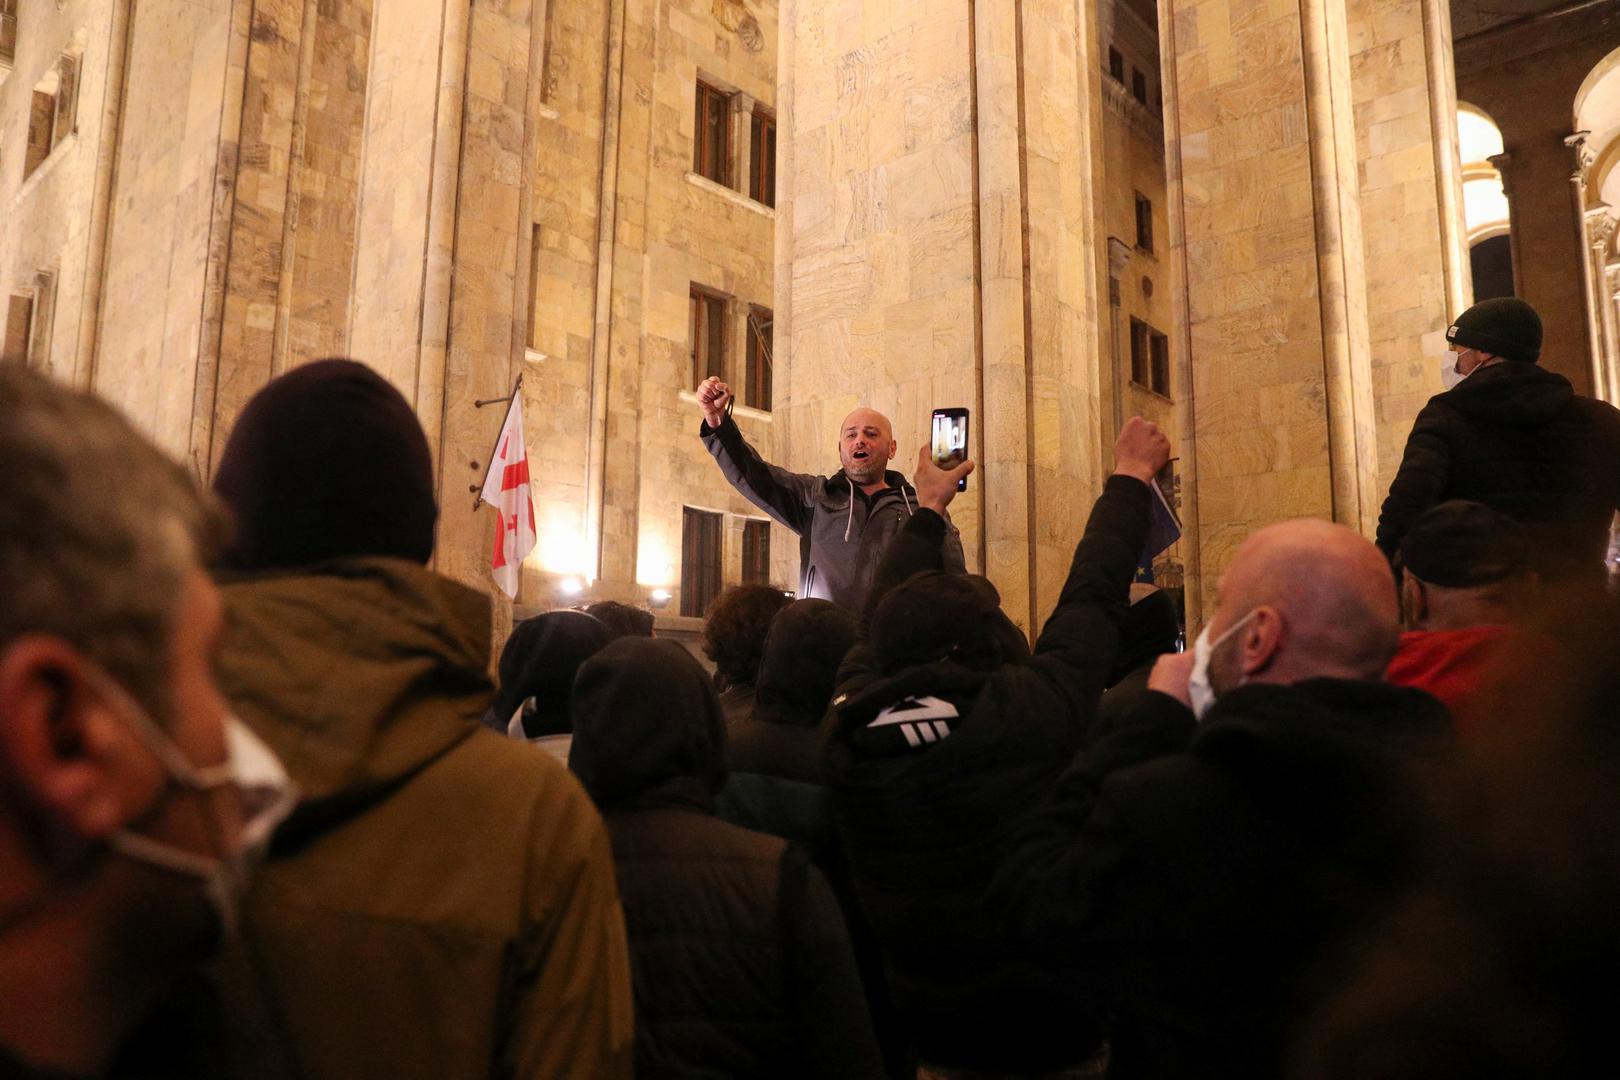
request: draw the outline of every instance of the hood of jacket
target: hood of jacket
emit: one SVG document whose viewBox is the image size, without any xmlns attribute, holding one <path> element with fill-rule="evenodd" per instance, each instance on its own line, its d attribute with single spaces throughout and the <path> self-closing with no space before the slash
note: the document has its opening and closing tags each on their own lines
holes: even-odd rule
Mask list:
<svg viewBox="0 0 1620 1080">
<path fill-rule="evenodd" d="M 855 614 L 823 599 L 803 599 L 792 602 L 775 616 L 768 633 L 756 686 L 756 702 L 752 718 L 757 721 L 812 727 L 820 723 L 834 690 L 839 665 L 856 640 L 859 622 Z"/>
<path fill-rule="evenodd" d="M 851 498 L 856 486 L 840 465 L 829 474 L 823 486 L 824 501 L 828 504 L 841 507 Z M 903 499 L 909 500 L 910 506 L 915 507 L 917 497 L 915 488 L 902 474 L 894 470 L 885 470 L 884 481 L 888 488 L 901 493 Z"/>
<path fill-rule="evenodd" d="M 1475 371 L 1456 387 L 1439 395 L 1439 399 L 1467 415 L 1494 423 L 1527 426 L 1544 424 L 1566 409 L 1574 396 L 1573 387 L 1565 377 L 1528 362 L 1507 360 Z"/>
<path fill-rule="evenodd" d="M 994 676 L 991 672 L 977 670 L 949 659 L 907 668 L 877 679 L 854 694 L 834 699 L 829 720 L 831 739 L 846 746 L 852 761 L 899 757 L 924 752 L 941 742 L 973 714 L 980 695 Z"/>
<path fill-rule="evenodd" d="M 1410 769 L 1439 758 L 1451 744 L 1452 720 L 1443 705 L 1426 693 L 1377 681 L 1317 679 L 1291 685 L 1253 684 L 1230 691 L 1218 698 L 1188 751 L 1236 778 L 1244 792 L 1276 819 L 1288 821 L 1315 841 L 1342 853 L 1345 860 L 1372 866 L 1388 865 L 1390 851 L 1403 849 L 1411 842 L 1402 823 L 1412 821 L 1414 789 Z M 1355 801 L 1336 798 L 1333 793 L 1348 790 L 1362 793 Z"/>
<path fill-rule="evenodd" d="M 680 803 L 706 802 L 725 785 L 725 721 L 710 678 L 685 648 L 667 639 L 620 638 L 581 665 L 573 693 L 574 734 L 568 765 L 603 810 L 629 803 L 643 804 L 659 793 L 680 792 Z"/>
<path fill-rule="evenodd" d="M 411 562 L 387 557 L 340 560 L 295 571 L 233 577 L 220 582 L 229 617 L 221 664 L 221 683 L 238 714 L 276 751 L 305 796 L 300 811 L 327 800 L 352 799 L 402 782 L 476 731 L 476 721 L 492 699 L 489 666 L 490 605 L 487 597 Z"/>
<path fill-rule="evenodd" d="M 524 730 L 532 738 L 569 732 L 570 698 L 574 679 L 581 664 L 613 639 L 605 623 L 584 612 L 567 609 L 543 613 L 521 621 L 513 630 L 501 654 L 498 667 L 500 685 L 491 714 L 502 732 L 516 711 L 530 699 L 534 699 L 533 709 L 525 709 Z"/>
</svg>

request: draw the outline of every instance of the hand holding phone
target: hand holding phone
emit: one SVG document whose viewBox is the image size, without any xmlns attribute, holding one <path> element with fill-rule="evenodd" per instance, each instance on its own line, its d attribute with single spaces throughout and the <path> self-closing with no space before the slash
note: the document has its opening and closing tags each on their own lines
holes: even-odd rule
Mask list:
<svg viewBox="0 0 1620 1080">
<path fill-rule="evenodd" d="M 969 410 L 965 408 L 942 408 L 933 411 L 931 442 L 933 463 L 940 469 L 950 470 L 968 461 Z M 957 486 L 958 491 L 966 491 L 966 474 L 964 473 Z"/>
</svg>

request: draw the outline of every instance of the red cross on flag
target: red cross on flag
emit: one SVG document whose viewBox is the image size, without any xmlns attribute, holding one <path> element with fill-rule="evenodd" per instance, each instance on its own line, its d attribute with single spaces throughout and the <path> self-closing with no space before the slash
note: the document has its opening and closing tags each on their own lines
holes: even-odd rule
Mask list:
<svg viewBox="0 0 1620 1080">
<path fill-rule="evenodd" d="M 495 531 L 491 566 L 495 581 L 509 597 L 515 598 L 519 587 L 521 563 L 526 555 L 537 545 L 537 532 L 529 479 L 529 469 L 522 417 L 521 385 L 514 392 L 481 492 L 481 500 L 496 508 L 500 517 Z"/>
</svg>

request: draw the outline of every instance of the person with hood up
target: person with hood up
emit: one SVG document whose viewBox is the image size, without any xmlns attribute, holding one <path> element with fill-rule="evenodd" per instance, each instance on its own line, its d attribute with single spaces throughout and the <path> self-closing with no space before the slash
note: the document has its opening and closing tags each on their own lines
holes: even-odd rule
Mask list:
<svg viewBox="0 0 1620 1080">
<path fill-rule="evenodd" d="M 513 630 L 501 654 L 498 669 L 500 686 L 494 703 L 484 716 L 485 725 L 513 738 L 526 740 L 548 751 L 561 762 L 566 763 L 571 739 L 571 696 L 575 676 L 581 664 L 614 639 L 611 629 L 594 617 L 578 610 L 562 609 L 524 619 Z"/>
<path fill-rule="evenodd" d="M 752 503 L 800 537 L 801 577 L 797 597 L 826 599 L 856 612 L 863 611 L 877 568 L 889 544 L 917 509 L 917 491 L 900 473 L 886 469 L 897 450 L 889 419 L 874 410 L 860 407 L 846 417 L 839 431 L 840 471 L 828 477 L 793 473 L 765 462 L 743 436 L 730 414 L 731 388 L 714 376 L 698 386 L 697 396 L 704 415 L 699 434 L 727 480 Z M 965 565 L 959 534 L 946 517 L 945 568 L 963 573 Z"/>
<path fill-rule="evenodd" d="M 236 1075 L 457 1080 L 509 1077 L 629 1077 L 633 1029 L 627 944 L 606 829 L 582 787 L 552 756 L 484 730 L 477 721 L 489 704 L 489 598 L 428 570 L 437 513 L 428 443 L 407 401 L 379 375 L 351 360 L 305 364 L 270 382 L 245 407 L 228 441 L 214 484 L 239 526 L 223 588 L 229 619 L 220 662 L 221 684 L 238 713 L 280 756 L 305 796 L 281 829 L 246 903 L 242 939 L 225 972 Z"/>
<path fill-rule="evenodd" d="M 1066 956 L 1111 1014 L 1109 1078 L 1268 1078 L 1284 1076 L 1289 1039 L 1318 980 L 1332 980 L 1317 964 L 1346 934 L 1377 917 L 1419 868 L 1433 771 L 1449 743 L 1449 716 L 1432 696 L 1381 681 L 1398 634 L 1395 592 L 1388 566 L 1372 543 L 1344 526 L 1303 518 L 1263 528 L 1244 541 L 1220 582 L 1213 616 L 1189 654 L 1169 654 L 1157 661 L 1142 703 L 1119 728 L 1076 757 L 1041 815 L 1011 852 L 996 888 L 1008 928 L 1027 956 Z M 1141 750 L 1179 729 L 1192 739 L 1185 749 L 1145 761 Z"/>
<path fill-rule="evenodd" d="M 1417 417 L 1378 521 L 1377 544 L 1392 561 L 1417 517 L 1440 502 L 1456 499 L 1478 502 L 1521 523 L 1526 529 L 1536 569 L 1544 580 L 1597 579 L 1603 573 L 1611 522 L 1620 502 L 1620 412 L 1609 404 L 1577 395 L 1566 378 L 1538 366 L 1543 327 L 1535 310 L 1522 300 L 1510 297 L 1486 300 L 1466 310 L 1446 332 L 1452 346 L 1442 371 L 1447 390 L 1431 399 Z"/>
<path fill-rule="evenodd" d="M 942 572 L 943 512 L 972 463 L 943 472 L 921 455 L 916 473 L 922 507 L 896 540 L 879 571 L 866 631 L 844 663 L 829 716 L 823 769 L 860 900 L 881 945 L 893 1001 L 911 1029 L 927 1075 L 950 1075 L 961 1069 L 1037 1076 L 1082 1068 L 1094 1058 L 1101 1044 L 1100 1018 L 1070 972 L 1013 955 L 996 929 L 989 888 L 1013 840 L 1084 741 L 1116 657 L 1128 590 L 1149 530 L 1149 481 L 1169 459 L 1169 442 L 1154 424 L 1133 417 L 1114 446 L 1116 466 L 1091 514 L 1065 584 L 1032 652 L 1024 635 L 1000 609 L 998 595 L 986 579 Z"/>
<path fill-rule="evenodd" d="M 713 686 L 699 664 L 677 642 L 626 637 L 614 642 L 580 667 L 574 698 L 574 739 L 569 763 L 606 817 L 629 930 L 636 1006 L 636 1075 L 643 1080 L 680 1077 L 875 1078 L 883 1075 L 840 911 L 822 875 L 802 852 L 773 837 L 725 823 L 713 815 L 714 798 L 725 784 L 725 725 Z"/>
</svg>

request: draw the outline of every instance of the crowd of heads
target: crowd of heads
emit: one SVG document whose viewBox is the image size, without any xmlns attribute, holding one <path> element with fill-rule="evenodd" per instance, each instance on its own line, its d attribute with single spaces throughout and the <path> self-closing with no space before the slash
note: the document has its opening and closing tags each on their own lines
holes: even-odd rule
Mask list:
<svg viewBox="0 0 1620 1080">
<path fill-rule="evenodd" d="M 276 379 L 248 405 L 230 433 L 209 492 L 105 403 L 12 365 L 0 365 L 0 780 L 0 981 L 33 979 L 35 1004 L 0 1009 L 0 1048 L 19 1059 L 92 1075 L 177 979 L 234 933 L 250 864 L 291 809 L 292 784 L 233 713 L 213 667 L 226 623 L 219 585 L 379 559 L 423 567 L 432 559 L 437 509 L 430 450 L 407 401 L 365 366 L 325 360 Z M 1529 539 L 1514 521 L 1475 502 L 1436 505 L 1407 532 L 1394 564 L 1356 530 L 1318 520 L 1290 520 L 1254 531 L 1232 554 L 1190 647 L 1170 593 L 1147 586 L 1097 602 L 1101 674 L 1080 711 L 1127 717 L 1151 693 L 1179 701 L 1199 721 L 1247 687 L 1396 682 L 1398 670 L 1453 705 L 1460 745 L 1426 775 L 1422 858 L 1397 899 L 1357 913 L 1353 933 L 1326 944 L 1341 974 L 1293 1019 L 1284 1072 L 1305 1077 L 1600 1074 L 1599 1034 L 1612 995 L 1597 988 L 1620 947 L 1613 911 L 1620 894 L 1620 611 L 1608 597 L 1543 589 Z M 621 860 L 630 814 L 693 807 L 809 847 L 843 913 L 888 1073 L 915 1072 L 919 1062 L 887 1000 L 891 944 L 871 924 L 871 882 L 849 866 L 832 810 L 842 788 L 819 771 L 851 671 L 855 694 L 888 680 L 906 690 L 891 708 L 932 709 L 928 742 L 943 739 L 1005 670 L 1045 672 L 1060 660 L 1009 617 L 991 580 L 927 568 L 890 586 L 865 614 L 761 584 L 730 587 L 713 602 L 690 649 L 636 605 L 606 599 L 520 619 L 502 646 L 482 722 L 512 755 L 546 739 L 607 821 Z M 895 446 L 886 420 L 859 409 L 841 431 L 840 459 L 852 486 L 882 482 Z M 919 820 L 969 807 L 978 776 L 1011 751 L 987 743 L 981 758 L 963 758 Z M 1465 673 L 1401 664 L 1484 629 L 1490 640 Z M 1080 782 L 1090 744 L 1048 762 L 1047 787 Z M 62 1004 L 90 984 L 130 1004 L 123 1011 Z M 714 852 L 754 851 L 730 833 L 713 837 Z M 387 799 L 391 791 L 359 785 L 357 798 Z M 1032 820 L 1049 792 L 1027 791 Z M 906 720 L 884 712 L 865 731 Z M 657 998 L 637 982 L 638 1011 Z M 1457 343 L 1484 340 L 1466 326 Z"/>
</svg>

